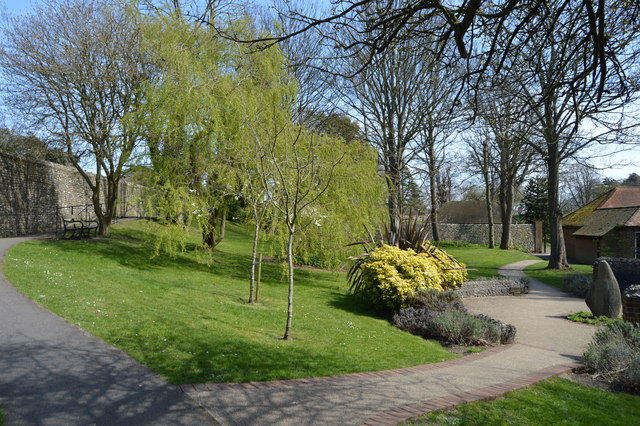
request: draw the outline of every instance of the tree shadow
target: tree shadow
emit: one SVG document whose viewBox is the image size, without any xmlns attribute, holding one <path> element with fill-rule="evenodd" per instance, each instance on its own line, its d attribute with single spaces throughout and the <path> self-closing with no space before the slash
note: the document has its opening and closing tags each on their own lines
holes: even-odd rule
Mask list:
<svg viewBox="0 0 640 426">
<path fill-rule="evenodd" d="M 4 343 L 0 349 L 0 365 L 2 369 L 0 380 L 0 394 L 4 398 L 5 420 L 8 424 L 104 424 L 132 425 L 145 424 L 192 424 L 211 423 L 206 412 L 161 378 L 123 353 L 96 339 L 79 336 L 80 330 L 70 337 L 70 342 L 57 341 L 56 336 L 52 339 L 34 339 L 20 336 Z"/>
<path fill-rule="evenodd" d="M 331 295 L 331 300 L 328 302 L 329 306 L 357 315 L 370 317 L 380 319 L 390 319 L 390 316 L 388 312 L 381 310 L 375 307 L 369 302 L 360 296 L 351 294 L 334 292 Z"/>
</svg>

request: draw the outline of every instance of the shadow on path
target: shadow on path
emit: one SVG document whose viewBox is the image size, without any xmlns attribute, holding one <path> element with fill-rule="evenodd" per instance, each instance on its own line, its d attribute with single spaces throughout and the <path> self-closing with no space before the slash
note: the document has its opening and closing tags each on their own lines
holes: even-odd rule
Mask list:
<svg viewBox="0 0 640 426">
<path fill-rule="evenodd" d="M 0 404 L 4 409 L 6 426 L 17 424 L 50 425 L 84 425 L 88 424 L 109 425 L 137 425 L 152 424 L 199 425 L 215 423 L 208 413 L 187 395 L 121 351 L 81 330 L 28 299 L 7 282 L 0 270 L 0 374 Z M 9 247 L 26 238 L 0 239 L 0 259 Z"/>
</svg>

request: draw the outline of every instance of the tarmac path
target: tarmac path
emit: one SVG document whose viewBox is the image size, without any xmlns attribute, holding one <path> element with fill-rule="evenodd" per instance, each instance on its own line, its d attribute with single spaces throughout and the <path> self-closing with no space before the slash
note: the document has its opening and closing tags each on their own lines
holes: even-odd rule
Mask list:
<svg viewBox="0 0 640 426">
<path fill-rule="evenodd" d="M 462 402 L 492 398 L 572 369 L 596 328 L 562 319 L 565 314 L 586 309 L 584 302 L 534 280 L 529 294 L 521 296 L 473 298 L 463 301 L 470 311 L 485 314 L 517 326 L 517 344 L 498 347 L 451 361 L 395 370 L 320 378 L 237 384 L 208 383 L 175 387 L 121 351 L 51 313 L 25 297 L 6 281 L 0 270 L 0 404 L 5 411 L 5 425 L 84 425 L 88 424 L 109 425 L 175 424 L 194 425 L 212 424 L 233 425 L 342 425 L 377 424 L 392 425 L 435 409 L 451 407 Z M 504 266 L 500 272 L 506 275 L 520 275 L 523 268 L 533 260 Z M 0 239 L 0 257 L 12 245 L 25 239 Z"/>
<path fill-rule="evenodd" d="M 139 425 L 145 424 L 164 425 L 197 425 L 216 424 L 209 414 L 184 392 L 119 350 L 73 325 L 28 299 L 7 282 L 0 270 L 0 405 L 4 412 L 6 425 Z M 0 259 L 8 248 L 29 238 L 0 238 Z"/>
</svg>

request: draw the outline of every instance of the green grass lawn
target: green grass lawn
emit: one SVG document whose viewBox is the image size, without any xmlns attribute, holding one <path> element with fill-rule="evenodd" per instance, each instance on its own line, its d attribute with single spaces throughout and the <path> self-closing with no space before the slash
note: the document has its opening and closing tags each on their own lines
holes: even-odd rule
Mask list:
<svg viewBox="0 0 640 426">
<path fill-rule="evenodd" d="M 469 279 L 498 276 L 498 268 L 507 264 L 523 260 L 533 260 L 540 259 L 535 256 L 515 250 L 490 249 L 485 246 L 469 244 L 461 244 L 454 242 L 438 242 L 436 244 L 450 254 L 466 264 L 468 268 L 472 268 L 469 272 Z"/>
<path fill-rule="evenodd" d="M 572 269 L 570 270 L 546 270 L 547 262 L 536 264 L 525 268 L 525 274 L 549 285 L 562 289 L 562 284 L 564 276 L 579 274 L 585 275 L 591 277 L 593 270 L 593 265 L 582 265 L 574 264 L 570 265 Z"/>
<path fill-rule="evenodd" d="M 346 294 L 347 282 L 343 273 L 306 269 L 296 269 L 296 279 L 292 341 L 282 341 L 286 317 L 287 287 L 285 269 L 275 264 L 264 264 L 259 304 L 247 305 L 250 261 L 250 239 L 243 229 L 233 225 L 229 226 L 225 240 L 217 247 L 211 266 L 199 263 L 193 250 L 172 257 L 165 255 L 152 258 L 153 249 L 144 242 L 143 222 L 126 222 L 114 226 L 112 238 L 81 241 L 29 241 L 14 247 L 5 256 L 4 274 L 21 291 L 47 308 L 93 334 L 122 349 L 175 384 L 211 381 L 251 381 L 320 376 L 395 368 L 442 361 L 456 357 L 435 343 L 396 329 L 387 321 L 378 317 L 358 300 Z M 198 234 L 193 234 L 190 249 L 198 241 Z"/>
<path fill-rule="evenodd" d="M 565 379 L 553 378 L 527 388 L 508 393 L 505 397 L 494 401 L 463 404 L 450 411 L 437 411 L 407 423 L 414 425 L 557 425 L 615 425 L 626 426 L 640 423 L 640 396 L 625 394 L 615 394 L 577 384 Z"/>
</svg>

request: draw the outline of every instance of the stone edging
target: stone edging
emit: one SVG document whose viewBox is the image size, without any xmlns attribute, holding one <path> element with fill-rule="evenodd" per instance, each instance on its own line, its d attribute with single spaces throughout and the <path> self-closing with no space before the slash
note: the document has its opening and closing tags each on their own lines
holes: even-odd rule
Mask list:
<svg viewBox="0 0 640 426">
<path fill-rule="evenodd" d="M 235 389 L 256 389 L 293 386 L 308 385 L 331 382 L 336 383 L 357 379 L 380 378 L 402 375 L 408 375 L 423 371 L 433 370 L 460 365 L 482 359 L 503 351 L 509 349 L 513 345 L 502 345 L 489 348 L 479 353 L 464 356 L 459 358 L 437 363 L 425 364 L 418 366 L 372 372 L 355 373 L 323 377 L 294 379 L 259 382 L 237 383 L 222 383 L 214 382 L 178 385 L 179 389 L 186 393 L 206 391 L 221 391 Z"/>
<path fill-rule="evenodd" d="M 569 372 L 580 364 L 575 363 L 557 364 L 518 378 L 502 383 L 471 391 L 453 395 L 449 395 L 435 399 L 399 406 L 391 410 L 376 415 L 363 422 L 364 426 L 392 426 L 411 419 L 419 417 L 432 411 L 452 409 L 459 404 L 478 401 L 489 401 L 503 396 L 507 393 L 515 390 L 530 386 L 548 378 Z"/>
</svg>

